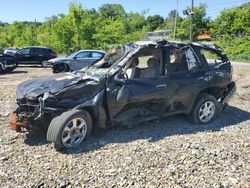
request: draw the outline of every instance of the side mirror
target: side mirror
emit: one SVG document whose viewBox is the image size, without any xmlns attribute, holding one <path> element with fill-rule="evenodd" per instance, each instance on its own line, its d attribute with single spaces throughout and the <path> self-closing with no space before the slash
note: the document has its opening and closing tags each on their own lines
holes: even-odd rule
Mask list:
<svg viewBox="0 0 250 188">
<path fill-rule="evenodd" d="M 116 84 L 122 86 L 125 82 L 126 76 L 124 76 L 124 74 L 121 69 L 114 77 L 114 80 Z"/>
<path fill-rule="evenodd" d="M 73 59 L 77 59 L 77 56 L 74 56 Z"/>
<path fill-rule="evenodd" d="M 124 78 L 119 78 L 120 75 L 119 74 L 114 76 L 114 80 L 117 85 L 122 86 L 125 82 Z"/>
</svg>

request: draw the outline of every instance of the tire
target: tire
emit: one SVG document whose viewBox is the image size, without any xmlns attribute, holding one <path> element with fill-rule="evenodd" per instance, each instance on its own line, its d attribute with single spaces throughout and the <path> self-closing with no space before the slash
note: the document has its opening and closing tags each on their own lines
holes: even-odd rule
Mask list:
<svg viewBox="0 0 250 188">
<path fill-rule="evenodd" d="M 4 73 L 4 71 L 2 67 L 2 65 L 0 65 L 0 73 Z"/>
<path fill-rule="evenodd" d="M 7 73 L 13 72 L 12 71 L 16 68 L 8 68 L 4 71 Z"/>
<path fill-rule="evenodd" d="M 40 63 L 41 65 L 41 67 L 46 68 L 47 68 L 47 61 L 45 60 Z"/>
<path fill-rule="evenodd" d="M 197 124 L 206 124 L 212 122 L 216 117 L 218 113 L 218 103 L 216 99 L 216 98 L 211 95 L 207 94 L 201 94 L 198 98 L 191 113 L 188 116 L 188 118 L 192 123 Z"/>
<path fill-rule="evenodd" d="M 48 128 L 47 135 L 47 141 L 49 142 L 53 142 L 54 144 L 55 149 L 58 150 L 66 148 L 72 148 L 82 143 L 82 141 L 86 139 L 90 134 L 92 130 L 92 119 L 90 115 L 87 111 L 73 110 L 72 111 L 68 111 L 58 116 L 53 119 L 52 120 Z M 77 122 L 75 124 L 75 126 L 73 122 Z"/>
<path fill-rule="evenodd" d="M 68 65 L 67 64 L 61 63 L 62 64 L 57 64 L 53 66 L 53 73 L 70 72 L 68 71 L 70 70 Z"/>
</svg>

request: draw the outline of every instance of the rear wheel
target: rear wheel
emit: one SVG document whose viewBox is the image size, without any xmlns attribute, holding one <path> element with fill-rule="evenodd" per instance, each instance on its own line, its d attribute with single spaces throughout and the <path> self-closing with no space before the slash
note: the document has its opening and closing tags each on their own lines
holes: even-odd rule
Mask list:
<svg viewBox="0 0 250 188">
<path fill-rule="evenodd" d="M 189 119 L 192 123 L 199 124 L 205 124 L 210 122 L 214 120 L 218 113 L 218 103 L 216 99 L 216 98 L 211 95 L 207 94 L 202 94 L 198 99 L 196 102 L 191 114 L 189 114 Z"/>
<path fill-rule="evenodd" d="M 45 60 L 41 62 L 41 67 L 45 67 L 43 68 L 49 67 L 47 65 L 47 61 Z"/>
<path fill-rule="evenodd" d="M 49 126 L 47 133 L 47 138 L 48 142 L 54 142 L 55 147 L 58 151 L 58 149 L 67 148 L 72 148 L 82 143 L 82 141 L 86 139 L 90 134 L 92 129 L 92 121 L 91 117 L 88 112 L 85 111 L 73 110 L 64 113 L 57 117 L 52 120 Z"/>
</svg>

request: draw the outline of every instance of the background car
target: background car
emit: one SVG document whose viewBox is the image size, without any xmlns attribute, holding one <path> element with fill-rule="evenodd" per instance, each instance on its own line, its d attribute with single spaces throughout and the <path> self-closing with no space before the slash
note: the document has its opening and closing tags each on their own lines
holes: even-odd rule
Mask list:
<svg viewBox="0 0 250 188">
<path fill-rule="evenodd" d="M 0 53 L 0 74 L 3 73 L 8 73 L 12 71 L 16 68 L 16 63 L 15 59 L 12 55 L 8 54 L 6 54 Z"/>
<path fill-rule="evenodd" d="M 44 63 L 50 59 L 58 57 L 57 56 L 57 55 L 52 49 L 45 47 L 38 47 L 32 46 L 34 47 L 26 47 L 19 50 L 17 52 L 15 55 L 15 57 L 18 65 L 19 64 L 39 64 L 43 66 Z"/>
<path fill-rule="evenodd" d="M 16 53 L 19 49 L 20 48 L 16 48 L 11 47 L 7 48 L 4 50 L 5 55 L 6 54 L 11 54 L 12 55 Z"/>
<path fill-rule="evenodd" d="M 64 58 L 58 58 L 52 59 L 48 61 L 47 66 L 52 66 L 53 72 L 56 73 L 63 72 L 67 72 L 72 71 L 79 70 L 90 65 L 99 60 L 103 58 L 106 53 L 104 51 L 94 50 L 81 50 L 76 52 Z"/>
</svg>

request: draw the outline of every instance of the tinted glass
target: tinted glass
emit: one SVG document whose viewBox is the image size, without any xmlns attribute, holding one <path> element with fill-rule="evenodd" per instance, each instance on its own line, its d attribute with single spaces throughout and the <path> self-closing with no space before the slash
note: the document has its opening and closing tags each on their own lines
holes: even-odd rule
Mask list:
<svg viewBox="0 0 250 188">
<path fill-rule="evenodd" d="M 89 52 L 79 52 L 81 53 L 77 54 L 76 58 L 78 59 L 83 58 L 88 58 L 89 56 Z"/>
<path fill-rule="evenodd" d="M 40 55 L 38 54 L 43 54 L 43 49 L 37 48 L 32 48 L 31 50 L 31 54 Z"/>
<path fill-rule="evenodd" d="M 102 58 L 103 56 L 103 54 L 98 52 L 92 52 L 91 55 L 92 58 Z"/>
<path fill-rule="evenodd" d="M 23 55 L 28 55 L 30 52 L 30 48 L 24 48 L 26 49 L 22 49 L 17 53 Z"/>
</svg>

